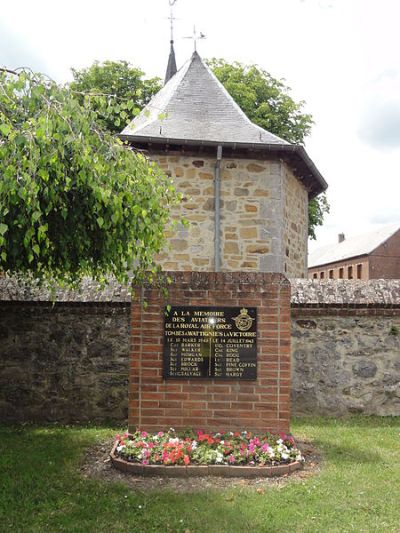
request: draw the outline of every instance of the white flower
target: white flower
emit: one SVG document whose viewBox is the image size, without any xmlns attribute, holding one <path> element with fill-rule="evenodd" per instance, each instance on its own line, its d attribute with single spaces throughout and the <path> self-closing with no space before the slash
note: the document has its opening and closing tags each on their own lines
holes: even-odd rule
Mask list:
<svg viewBox="0 0 400 533">
<path fill-rule="evenodd" d="M 179 438 L 169 438 L 169 443 L 174 444 L 178 444 L 179 442 Z"/>
<path fill-rule="evenodd" d="M 302 455 L 300 454 L 302 453 L 298 453 L 295 458 L 297 462 L 298 461 L 303 461 L 304 459 Z"/>
<path fill-rule="evenodd" d="M 271 448 L 268 449 L 268 454 L 271 459 L 275 457 L 275 454 L 273 449 Z"/>
<path fill-rule="evenodd" d="M 279 445 L 281 445 L 283 442 L 283 440 L 281 439 L 279 439 L 275 442 Z"/>
<path fill-rule="evenodd" d="M 192 449 L 196 449 L 198 445 L 196 440 L 193 440 L 191 444 Z"/>
<path fill-rule="evenodd" d="M 222 440 L 221 439 L 220 444 L 224 444 L 224 440 Z"/>
<path fill-rule="evenodd" d="M 117 452 L 119 452 L 125 448 L 125 445 L 121 445 L 116 448 Z"/>
<path fill-rule="evenodd" d="M 287 460 L 289 458 L 289 454 L 285 452 L 284 451 L 281 455 L 282 459 Z"/>
<path fill-rule="evenodd" d="M 224 457 L 222 453 L 218 452 L 217 451 L 216 459 L 216 463 L 222 463 L 223 461 L 223 457 Z"/>
</svg>

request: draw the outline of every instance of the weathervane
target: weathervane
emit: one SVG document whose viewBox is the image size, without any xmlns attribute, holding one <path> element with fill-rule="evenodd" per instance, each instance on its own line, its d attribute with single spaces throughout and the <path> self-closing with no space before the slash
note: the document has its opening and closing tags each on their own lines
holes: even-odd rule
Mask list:
<svg viewBox="0 0 400 533">
<path fill-rule="evenodd" d="M 193 32 L 192 36 L 187 36 L 183 38 L 188 39 L 192 39 L 194 43 L 194 50 L 196 53 L 197 49 L 197 41 L 206 38 L 206 36 L 205 34 L 201 32 L 197 33 L 195 24 L 193 27 Z"/>
<path fill-rule="evenodd" d="M 174 20 L 176 20 L 174 16 L 173 15 L 173 7 L 175 4 L 177 0 L 169 0 L 170 11 L 170 15 L 168 18 L 170 21 L 170 39 L 172 43 L 173 41 L 173 24 Z"/>
</svg>

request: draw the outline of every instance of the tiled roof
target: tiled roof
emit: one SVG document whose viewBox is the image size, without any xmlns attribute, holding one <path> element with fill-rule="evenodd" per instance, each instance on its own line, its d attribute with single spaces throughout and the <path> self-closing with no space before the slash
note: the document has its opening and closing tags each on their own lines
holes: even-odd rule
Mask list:
<svg viewBox="0 0 400 533">
<path fill-rule="evenodd" d="M 139 147 L 151 145 L 153 150 L 156 146 L 184 146 L 193 147 L 221 145 L 226 149 L 246 154 L 263 154 L 267 157 L 274 156 L 285 161 L 295 172 L 297 177 L 302 180 L 312 199 L 327 188 L 327 183 L 307 154 L 303 146 L 292 144 L 252 123 L 236 103 L 216 77 L 204 63 L 196 51 L 192 56 L 152 99 L 142 111 L 120 134 L 121 139 Z"/>
<path fill-rule="evenodd" d="M 165 82 L 165 84 L 176 74 L 177 70 L 175 55 L 174 47 L 173 44 L 173 40 L 171 40 L 170 43 L 170 52 L 167 67 L 164 84 Z"/>
<path fill-rule="evenodd" d="M 203 141 L 248 143 L 291 144 L 270 133 L 251 122 L 211 71 L 203 62 L 196 51 L 183 66 L 153 98 L 146 108 L 122 131 L 121 136 L 144 137 L 178 139 L 187 139 Z"/>
<path fill-rule="evenodd" d="M 398 231 L 400 231 L 400 224 L 393 224 L 366 234 L 346 239 L 340 243 L 325 246 L 317 249 L 309 255 L 308 264 L 308 268 L 332 263 L 363 255 L 369 254 Z"/>
</svg>

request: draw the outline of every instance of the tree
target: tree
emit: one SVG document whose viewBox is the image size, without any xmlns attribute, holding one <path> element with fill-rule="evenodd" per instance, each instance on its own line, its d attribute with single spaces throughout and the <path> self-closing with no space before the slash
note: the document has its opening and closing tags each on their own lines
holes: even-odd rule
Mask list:
<svg viewBox="0 0 400 533">
<path fill-rule="evenodd" d="M 289 94 L 290 90 L 281 80 L 275 79 L 267 72 L 254 65 L 243 65 L 237 62 L 231 64 L 223 60 L 214 58 L 208 61 L 208 65 L 236 102 L 250 119 L 256 124 L 274 134 L 292 143 L 303 144 L 305 139 L 310 132 L 313 123 L 312 116 L 301 112 L 305 101 L 295 102 Z M 329 205 L 325 193 L 309 202 L 309 238 L 316 239 L 315 230 L 317 226 L 322 225 L 325 214 L 329 212 Z"/>
<path fill-rule="evenodd" d="M 92 66 L 80 70 L 72 69 L 74 81 L 70 83 L 70 87 L 81 104 L 85 101 L 96 112 L 103 126 L 113 133 L 119 133 L 123 128 L 149 101 L 153 95 L 159 91 L 162 85 L 160 78 L 143 79 L 144 72 L 125 61 L 105 61 L 100 64 L 97 60 Z"/>
<path fill-rule="evenodd" d="M 99 126 L 98 115 L 85 100 L 80 104 L 70 91 L 41 76 L 24 72 L 15 75 L 2 71 L 0 75 L 0 271 L 43 280 L 51 279 L 57 282 L 76 282 L 86 275 L 98 279 L 110 274 L 125 283 L 130 270 L 134 270 L 134 280 L 141 280 L 147 270 L 155 270 L 153 255 L 161 250 L 165 242 L 165 227 L 169 221 L 169 207 L 180 200 L 170 181 L 154 164 L 123 146 L 121 142 Z M 102 104 L 101 109 L 107 109 L 105 97 Z"/>
</svg>

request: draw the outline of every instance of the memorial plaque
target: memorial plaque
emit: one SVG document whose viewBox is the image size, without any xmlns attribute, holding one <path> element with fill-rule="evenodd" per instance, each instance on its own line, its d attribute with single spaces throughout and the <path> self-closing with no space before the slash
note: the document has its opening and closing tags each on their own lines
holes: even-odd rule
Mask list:
<svg viewBox="0 0 400 533">
<path fill-rule="evenodd" d="M 163 374 L 164 378 L 201 378 L 244 379 L 251 380 L 257 378 L 257 354 L 256 339 L 257 335 L 256 308 L 238 307 L 209 307 L 175 306 L 165 310 L 164 337 L 164 365 Z"/>
</svg>

